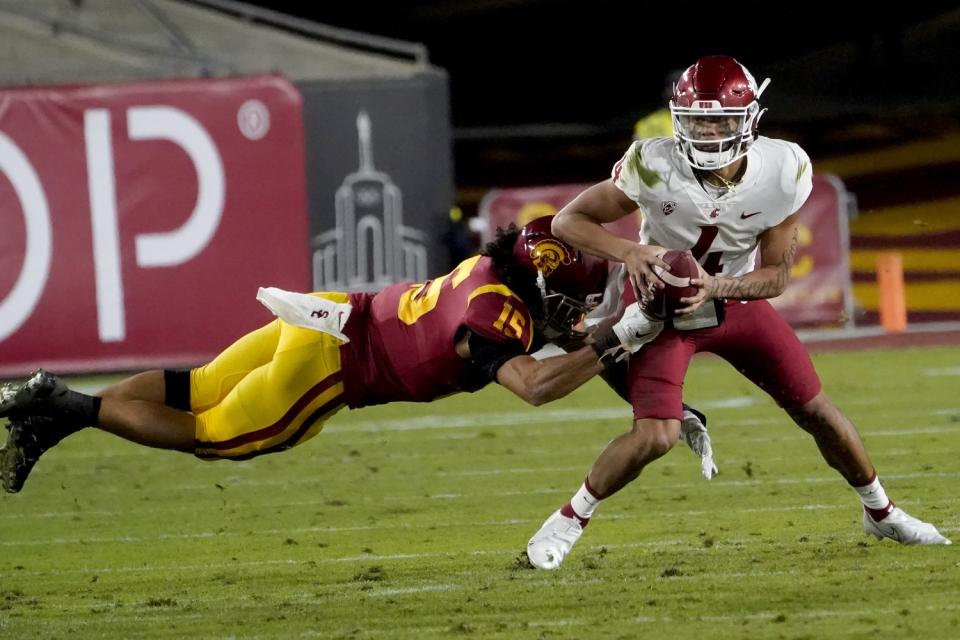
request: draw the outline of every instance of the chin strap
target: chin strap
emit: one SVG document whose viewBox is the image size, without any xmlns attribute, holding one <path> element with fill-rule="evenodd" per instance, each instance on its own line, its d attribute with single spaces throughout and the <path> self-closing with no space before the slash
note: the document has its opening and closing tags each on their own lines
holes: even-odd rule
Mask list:
<svg viewBox="0 0 960 640">
<path fill-rule="evenodd" d="M 547 292 L 545 280 L 542 270 L 538 269 L 536 283 L 541 295 L 541 301 L 543 306 L 544 316 L 547 317 L 549 312 L 547 301 Z"/>
</svg>

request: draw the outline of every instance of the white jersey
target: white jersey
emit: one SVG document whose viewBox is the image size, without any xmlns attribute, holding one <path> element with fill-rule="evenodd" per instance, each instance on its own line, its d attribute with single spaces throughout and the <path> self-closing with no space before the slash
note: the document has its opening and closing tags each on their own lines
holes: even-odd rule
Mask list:
<svg viewBox="0 0 960 640">
<path fill-rule="evenodd" d="M 640 237 L 642 243 L 682 250 L 690 249 L 709 273 L 717 275 L 741 276 L 754 270 L 759 234 L 777 225 L 800 208 L 812 191 L 812 168 L 807 154 L 796 144 L 760 136 L 748 150 L 746 169 L 742 180 L 729 191 L 701 185 L 692 169 L 678 152 L 673 138 L 655 138 L 635 141 L 611 172 L 614 184 L 641 207 L 643 215 Z"/>
</svg>

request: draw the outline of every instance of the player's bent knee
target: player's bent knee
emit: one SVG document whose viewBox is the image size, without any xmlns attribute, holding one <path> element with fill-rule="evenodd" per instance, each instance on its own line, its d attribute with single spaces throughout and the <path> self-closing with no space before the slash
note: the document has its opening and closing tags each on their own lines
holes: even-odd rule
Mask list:
<svg viewBox="0 0 960 640">
<path fill-rule="evenodd" d="M 822 391 L 804 404 L 794 407 L 785 409 L 792 419 L 801 427 L 809 431 L 818 427 L 828 425 L 833 422 L 832 417 L 838 415 L 838 410 L 826 394 Z"/>
<path fill-rule="evenodd" d="M 654 456 L 658 457 L 667 453 L 679 441 L 680 427 L 680 421 L 673 419 L 654 419 L 647 418 L 635 420 L 632 432 L 635 439 L 642 444 L 643 448 L 650 452 Z"/>
<path fill-rule="evenodd" d="M 827 413 L 833 406 L 832 402 L 822 390 L 811 399 L 800 405 L 791 408 L 787 408 L 788 413 L 800 415 L 811 416 Z"/>
</svg>

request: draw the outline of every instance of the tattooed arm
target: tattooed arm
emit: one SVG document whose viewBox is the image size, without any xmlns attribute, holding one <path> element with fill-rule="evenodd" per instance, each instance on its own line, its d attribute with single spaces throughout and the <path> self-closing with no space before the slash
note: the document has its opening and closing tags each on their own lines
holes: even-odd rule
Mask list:
<svg viewBox="0 0 960 640">
<path fill-rule="evenodd" d="M 690 313 L 709 299 L 718 298 L 745 300 L 774 298 L 782 293 L 789 282 L 791 269 L 798 247 L 798 230 L 797 215 L 793 214 L 778 225 L 767 230 L 759 236 L 761 263 L 759 268 L 745 275 L 736 277 L 712 276 L 702 273 L 700 279 L 693 279 L 691 283 L 701 288 L 696 296 L 681 299 L 687 306 L 677 311 L 681 313 Z"/>
</svg>

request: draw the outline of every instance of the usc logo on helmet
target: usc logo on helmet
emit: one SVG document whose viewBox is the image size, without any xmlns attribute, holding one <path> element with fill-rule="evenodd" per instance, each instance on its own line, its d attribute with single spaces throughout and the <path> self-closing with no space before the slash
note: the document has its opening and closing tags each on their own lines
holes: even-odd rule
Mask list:
<svg viewBox="0 0 960 640">
<path fill-rule="evenodd" d="M 549 239 L 545 239 L 536 243 L 530 251 L 530 258 L 538 270 L 542 272 L 543 276 L 547 277 L 552 273 L 561 265 L 568 265 L 572 263 L 572 258 L 568 251 L 567 247 L 555 240 Z"/>
</svg>

